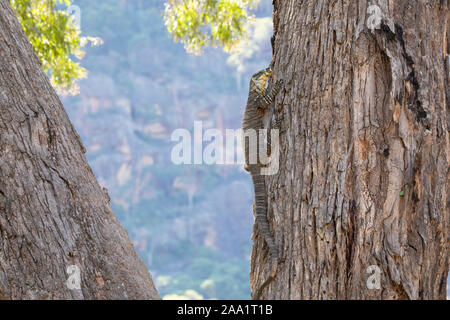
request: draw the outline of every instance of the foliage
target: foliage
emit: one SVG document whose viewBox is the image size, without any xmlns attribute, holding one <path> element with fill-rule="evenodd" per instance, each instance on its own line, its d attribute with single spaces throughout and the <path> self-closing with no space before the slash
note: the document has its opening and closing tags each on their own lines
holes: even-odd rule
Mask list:
<svg viewBox="0 0 450 320">
<path fill-rule="evenodd" d="M 75 59 L 81 60 L 86 53 L 81 49 L 89 42 L 94 46 L 102 43 L 101 38 L 82 37 L 80 28 L 63 7 L 71 7 L 71 0 L 11 0 L 12 5 L 26 34 L 41 62 L 44 71 L 49 74 L 51 82 L 58 91 L 63 94 L 69 93 L 74 94 L 78 93 L 77 81 L 87 75 L 87 71 Z M 248 30 L 248 24 L 252 21 L 249 11 L 261 0 L 168 0 L 165 5 L 165 21 L 167 30 L 171 33 L 175 40 L 183 42 L 187 51 L 199 54 L 204 46 L 222 46 L 226 52 L 231 52 L 238 47 L 242 40 L 247 38 Z M 124 20 L 117 19 L 117 12 L 114 5 L 104 5 L 102 9 L 104 14 L 117 24 L 127 24 Z M 141 12 L 139 20 L 149 20 L 147 26 L 152 26 L 152 22 L 159 18 L 152 12 Z M 124 25 L 119 29 L 125 33 L 130 30 L 130 26 Z M 105 32 L 104 37 L 113 37 L 111 33 Z M 132 34 L 124 35 L 124 39 L 128 39 Z M 120 41 L 122 50 L 126 49 Z M 147 17 L 142 16 L 147 13 Z"/>
<path fill-rule="evenodd" d="M 176 41 L 183 42 L 187 51 L 192 53 L 199 54 L 204 46 L 223 46 L 224 50 L 228 52 L 233 50 L 240 41 L 246 37 L 246 30 L 245 26 L 250 17 L 249 13 L 249 9 L 255 6 L 259 0 L 170 0 L 166 3 L 165 14 L 165 21 L 167 29 L 172 35 Z"/>
<path fill-rule="evenodd" d="M 88 37 L 84 38 L 80 37 L 81 32 L 74 21 L 65 10 L 58 9 L 58 5 L 70 7 L 71 3 L 70 0 L 11 0 L 11 4 L 14 9 L 23 28 L 36 53 L 40 60 L 44 71 L 48 73 L 52 84 L 62 93 L 68 92 L 72 93 L 76 93 L 76 80 L 86 76 L 86 70 L 71 58 L 72 55 L 79 59 L 83 58 L 84 52 L 80 48 L 88 42 L 96 43 L 97 39 Z"/>
</svg>

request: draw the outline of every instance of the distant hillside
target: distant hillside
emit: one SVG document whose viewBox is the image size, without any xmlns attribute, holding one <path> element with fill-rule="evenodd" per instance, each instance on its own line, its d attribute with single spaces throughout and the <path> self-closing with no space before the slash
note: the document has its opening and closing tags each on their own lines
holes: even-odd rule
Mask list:
<svg viewBox="0 0 450 320">
<path fill-rule="evenodd" d="M 171 163 L 170 152 L 175 143 L 170 141 L 170 135 L 177 127 L 192 130 L 194 120 L 202 120 L 205 128 L 239 128 L 242 114 L 246 102 L 248 81 L 252 73 L 267 66 L 271 60 L 270 32 L 257 42 L 250 58 L 234 57 L 240 64 L 239 74 L 236 64 L 227 63 L 228 56 L 219 49 L 209 49 L 199 58 L 185 53 L 182 45 L 173 43 L 165 29 L 162 17 L 164 1 L 78 1 L 73 2 L 81 8 L 81 26 L 84 34 L 103 38 L 104 44 L 100 47 L 88 48 L 82 65 L 89 70 L 89 77 L 80 83 L 81 95 L 64 98 L 64 103 L 87 148 L 88 159 L 101 184 L 109 190 L 113 210 L 129 233 L 140 255 L 152 273 L 161 296 L 199 298 L 250 299 L 249 274 L 249 259 L 253 219 L 251 209 L 253 199 L 250 178 L 239 166 L 176 166 Z M 266 0 L 260 5 L 259 17 L 271 16 L 271 1 Z"/>
</svg>

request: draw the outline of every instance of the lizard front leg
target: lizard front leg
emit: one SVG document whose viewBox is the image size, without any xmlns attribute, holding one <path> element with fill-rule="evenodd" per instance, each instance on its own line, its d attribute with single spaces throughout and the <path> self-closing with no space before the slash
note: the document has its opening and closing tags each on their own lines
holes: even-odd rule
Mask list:
<svg viewBox="0 0 450 320">
<path fill-rule="evenodd" d="M 271 141 L 271 131 L 272 129 L 276 129 L 281 130 L 281 119 L 277 117 L 275 119 L 274 124 L 272 124 L 272 119 L 275 113 L 275 106 L 273 106 L 270 111 L 269 117 L 269 121 L 267 139 L 267 156 L 271 157 L 272 151 L 271 153 L 272 148 Z M 266 100 L 272 104 L 273 101 L 275 97 L 279 92 L 284 82 L 282 79 L 281 79 L 276 82 L 274 87 L 267 96 Z"/>
<path fill-rule="evenodd" d="M 260 89 L 259 91 L 261 95 L 262 101 L 262 106 L 263 108 L 267 108 L 273 103 L 274 99 L 280 91 L 284 83 L 285 82 L 281 79 L 280 79 L 276 81 L 274 86 L 270 90 Z"/>
</svg>

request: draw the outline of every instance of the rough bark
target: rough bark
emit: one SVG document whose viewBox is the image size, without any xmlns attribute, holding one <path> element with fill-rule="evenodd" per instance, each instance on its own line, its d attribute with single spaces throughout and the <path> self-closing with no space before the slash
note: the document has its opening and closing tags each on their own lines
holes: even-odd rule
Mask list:
<svg viewBox="0 0 450 320">
<path fill-rule="evenodd" d="M 120 225 L 110 208 L 107 192 L 100 187 L 86 160 L 84 147 L 70 121 L 58 97 L 41 68 L 38 60 L 7 0 L 0 0 L 0 299 L 159 299 L 158 295 L 150 275 L 144 264 L 137 255 L 126 232 Z M 68 277 L 67 268 L 75 264 L 81 272 L 81 290 L 70 290 L 66 283 Z"/>
<path fill-rule="evenodd" d="M 283 261 L 279 264 L 277 277 L 264 291 L 263 298 L 272 299 L 444 299 L 446 295 L 446 282 L 449 266 L 448 254 L 449 234 L 448 190 L 449 142 L 449 1 L 367 0 L 314 0 L 308 1 L 274 0 L 274 78 L 284 78 L 285 89 L 277 98 L 276 105 L 283 120 L 281 127 L 285 130 L 280 139 L 280 169 L 278 174 L 267 178 L 270 220 Z M 250 278 L 253 293 L 266 279 L 270 270 L 270 256 L 262 238 L 255 232 Z M 370 31 L 367 26 L 367 7 L 372 4 L 377 5 L 383 13 L 383 19 L 378 29 Z M 369 289 L 367 267 L 376 265 L 381 270 L 381 289 Z"/>
</svg>

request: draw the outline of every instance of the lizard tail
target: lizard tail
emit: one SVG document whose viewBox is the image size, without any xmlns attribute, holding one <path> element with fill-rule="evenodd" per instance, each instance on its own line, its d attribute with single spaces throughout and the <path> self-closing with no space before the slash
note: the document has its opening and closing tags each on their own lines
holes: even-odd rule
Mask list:
<svg viewBox="0 0 450 320">
<path fill-rule="evenodd" d="M 255 195 L 255 218 L 259 231 L 263 236 L 269 248 L 273 262 L 278 260 L 278 250 L 273 237 L 270 230 L 267 218 L 267 206 L 268 208 L 264 177 L 259 173 L 260 168 L 256 166 L 251 166 L 250 170 L 254 187 Z"/>
</svg>

